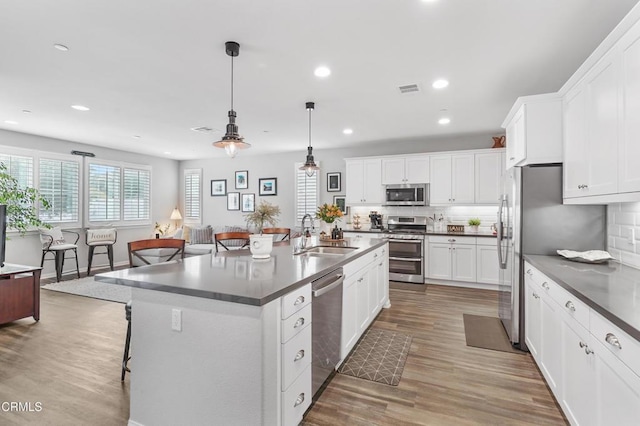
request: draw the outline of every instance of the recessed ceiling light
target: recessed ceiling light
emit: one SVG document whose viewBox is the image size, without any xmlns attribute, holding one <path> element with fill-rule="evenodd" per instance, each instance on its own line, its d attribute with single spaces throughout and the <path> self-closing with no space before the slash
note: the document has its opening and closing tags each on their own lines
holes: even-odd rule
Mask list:
<svg viewBox="0 0 640 426">
<path fill-rule="evenodd" d="M 14 125 L 18 124 L 18 122 L 11 120 L 6 120 L 4 121 L 6 124 L 10 124 Z"/>
<path fill-rule="evenodd" d="M 322 78 L 328 77 L 331 73 L 331 71 L 328 67 L 324 66 L 319 66 L 321 67 L 317 67 L 314 72 L 315 76 Z"/>
<path fill-rule="evenodd" d="M 449 81 L 448 81 L 444 79 L 439 79 L 435 81 L 434 81 L 432 85 L 433 88 L 437 89 L 441 89 L 445 88 L 449 85 Z"/>
<path fill-rule="evenodd" d="M 132 137 L 138 139 L 142 137 L 139 135 L 133 135 Z"/>
<path fill-rule="evenodd" d="M 71 108 L 81 111 L 88 111 L 91 109 L 87 107 L 82 105 L 72 105 Z"/>
<path fill-rule="evenodd" d="M 172 153 L 167 151 L 163 153 L 166 155 L 168 155 Z"/>
<path fill-rule="evenodd" d="M 448 118 L 445 117 L 438 120 L 438 123 L 442 125 L 446 125 L 450 123 L 451 120 Z"/>
<path fill-rule="evenodd" d="M 22 110 L 22 112 L 28 114 L 32 112 L 33 111 L 28 110 L 24 109 L 26 110 Z"/>
<path fill-rule="evenodd" d="M 345 135 L 349 135 L 353 134 L 353 129 L 349 128 L 347 128 L 343 130 L 343 132 Z"/>
<path fill-rule="evenodd" d="M 61 44 L 54 44 L 54 48 L 61 51 L 67 51 L 70 49 L 66 46 Z"/>
</svg>

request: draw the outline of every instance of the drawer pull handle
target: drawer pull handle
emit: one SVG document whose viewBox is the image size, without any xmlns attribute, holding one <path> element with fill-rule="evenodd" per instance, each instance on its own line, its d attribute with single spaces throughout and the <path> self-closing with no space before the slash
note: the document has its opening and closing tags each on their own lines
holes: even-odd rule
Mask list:
<svg viewBox="0 0 640 426">
<path fill-rule="evenodd" d="M 362 277 L 358 279 L 357 282 L 362 282 L 364 278 Z"/>
<path fill-rule="evenodd" d="M 529 269 L 525 272 L 529 275 L 532 276 L 532 272 L 531 269 Z"/>
<path fill-rule="evenodd" d="M 545 290 L 549 290 L 549 288 L 550 288 L 548 283 L 546 282 L 545 281 L 542 285 L 542 286 Z"/>
<path fill-rule="evenodd" d="M 297 328 L 303 325 L 304 325 L 305 321 L 306 320 L 302 317 L 301 317 L 295 322 L 294 327 L 295 328 Z"/>
<path fill-rule="evenodd" d="M 295 402 L 294 407 L 296 407 L 300 405 L 304 402 L 305 398 L 304 393 L 302 393 L 298 395 Z"/>
<path fill-rule="evenodd" d="M 305 355 L 305 351 L 303 350 L 299 350 L 296 354 L 295 359 L 294 357 L 294 362 L 296 362 L 302 359 Z"/>
<path fill-rule="evenodd" d="M 585 345 L 585 353 L 588 355 L 594 353 L 594 351 L 589 348 L 588 345 Z"/>
<path fill-rule="evenodd" d="M 305 298 L 304 296 L 300 296 L 297 298 L 296 299 L 294 303 L 294 306 L 296 306 L 305 302 Z"/>
<path fill-rule="evenodd" d="M 511 162 L 513 160 L 515 160 L 515 157 L 510 157 Z"/>
<path fill-rule="evenodd" d="M 621 345 L 618 338 L 613 334 L 611 333 L 607 333 L 606 338 L 605 337 L 606 342 L 618 348 L 618 349 L 622 349 Z"/>
<path fill-rule="evenodd" d="M 537 295 L 534 291 L 532 294 L 534 298 L 539 299 L 540 297 L 541 296 Z"/>
<path fill-rule="evenodd" d="M 584 348 L 587 347 L 587 344 L 582 342 L 581 340 L 579 343 L 580 348 Z"/>
<path fill-rule="evenodd" d="M 566 308 L 573 312 L 576 310 L 574 305 L 571 301 L 567 301 L 565 305 Z"/>
<path fill-rule="evenodd" d="M 374 259 L 378 257 L 378 255 L 376 252 L 374 255 Z"/>
<path fill-rule="evenodd" d="M 380 266 L 382 266 L 384 262 L 380 262 L 379 265 Z"/>
</svg>

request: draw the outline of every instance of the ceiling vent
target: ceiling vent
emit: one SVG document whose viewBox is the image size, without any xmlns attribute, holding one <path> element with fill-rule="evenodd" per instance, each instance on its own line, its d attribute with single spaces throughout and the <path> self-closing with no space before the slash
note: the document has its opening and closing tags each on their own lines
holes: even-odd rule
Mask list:
<svg viewBox="0 0 640 426">
<path fill-rule="evenodd" d="M 420 90 L 417 84 L 409 84 L 411 85 L 407 85 L 399 86 L 399 90 L 401 94 L 415 93 L 420 91 Z"/>
<path fill-rule="evenodd" d="M 217 131 L 219 130 L 205 126 L 200 126 L 202 127 L 195 127 L 190 129 L 197 132 L 206 133 L 219 132 Z"/>
</svg>

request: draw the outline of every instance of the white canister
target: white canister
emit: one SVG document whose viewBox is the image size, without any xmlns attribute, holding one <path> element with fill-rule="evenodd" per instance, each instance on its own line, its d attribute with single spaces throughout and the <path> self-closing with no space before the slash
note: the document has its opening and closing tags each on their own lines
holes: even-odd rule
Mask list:
<svg viewBox="0 0 640 426">
<path fill-rule="evenodd" d="M 273 235 L 260 235 L 256 234 L 254 235 L 250 235 L 250 248 L 253 258 L 260 259 L 264 259 L 269 258 L 273 247 Z"/>
</svg>

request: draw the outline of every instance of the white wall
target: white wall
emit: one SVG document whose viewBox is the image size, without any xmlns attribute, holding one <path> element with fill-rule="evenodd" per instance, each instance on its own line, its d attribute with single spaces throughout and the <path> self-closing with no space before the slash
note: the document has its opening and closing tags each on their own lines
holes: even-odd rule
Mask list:
<svg viewBox="0 0 640 426">
<path fill-rule="evenodd" d="M 619 203 L 608 205 L 607 209 L 608 223 L 608 246 L 607 251 L 616 259 L 622 263 L 635 268 L 640 268 L 640 203 Z M 634 232 L 633 244 L 628 241 L 632 231 Z"/>
<path fill-rule="evenodd" d="M 149 156 L 34 135 L 0 130 L 0 145 L 66 154 L 70 154 L 72 150 L 91 152 L 99 159 L 119 161 L 152 166 L 152 197 L 151 211 L 152 217 L 151 226 L 118 228 L 118 240 L 114 249 L 114 263 L 128 263 L 127 242 L 140 239 L 151 238 L 153 234 L 153 222 L 170 223 L 169 217 L 174 207 L 178 205 L 179 167 L 179 161 Z M 33 265 L 39 265 L 41 257 L 41 246 L 37 232 L 29 232 L 26 236 L 22 237 L 14 233 L 9 235 L 10 239 L 7 243 L 6 256 L 6 262 Z M 78 257 L 81 271 L 86 269 L 88 257 L 88 251 L 85 243 L 83 230 L 73 229 L 81 234 L 81 238 L 79 242 Z M 106 255 L 94 257 L 93 267 L 108 264 Z M 45 262 L 44 275 L 55 275 L 53 261 Z M 76 266 L 75 262 L 67 260 L 65 264 L 65 272 Z M 139 141 L 135 143 L 145 143 Z"/>
<path fill-rule="evenodd" d="M 294 195 L 295 185 L 294 162 L 304 162 L 306 155 L 306 145 L 301 141 L 300 150 L 281 154 L 263 155 L 252 155 L 251 150 L 240 152 L 234 159 L 224 158 L 182 161 L 180 165 L 181 175 L 184 169 L 203 168 L 203 223 L 214 225 L 244 225 L 244 214 L 238 211 L 226 211 L 226 197 L 210 197 L 210 181 L 214 179 L 227 179 L 227 192 L 256 193 L 256 206 L 262 199 L 281 207 L 279 226 L 294 228 L 300 224 L 295 223 L 295 200 Z M 490 148 L 493 144 L 492 136 L 496 133 L 486 133 L 401 142 L 391 141 L 365 145 L 360 147 L 328 150 L 314 150 L 315 160 L 320 163 L 320 203 L 332 203 L 334 195 L 345 195 L 346 182 L 344 158 L 370 156 Z M 277 196 L 258 197 L 258 179 L 276 177 L 278 181 Z M 330 172 L 342 172 L 342 192 L 326 192 L 326 174 Z M 249 189 L 234 190 L 234 171 L 249 170 Z M 180 191 L 182 197 L 183 188 L 181 184 Z"/>
</svg>

